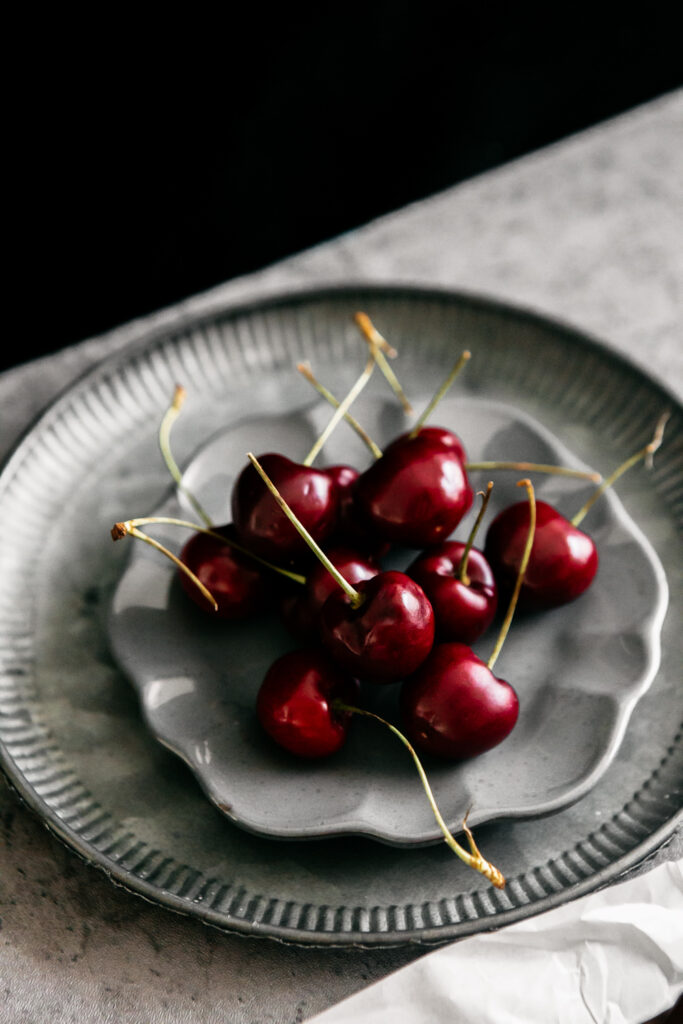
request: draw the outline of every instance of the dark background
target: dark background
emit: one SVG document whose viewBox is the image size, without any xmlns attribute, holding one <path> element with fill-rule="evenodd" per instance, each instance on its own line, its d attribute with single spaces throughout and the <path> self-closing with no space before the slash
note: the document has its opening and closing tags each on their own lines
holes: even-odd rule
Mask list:
<svg viewBox="0 0 683 1024">
<path fill-rule="evenodd" d="M 11 204 L 20 224 L 11 256 L 19 277 L 17 295 L 30 294 L 21 330 L 2 351 L 0 367 L 31 359 L 269 263 L 662 94 L 680 84 L 680 43 L 674 28 L 656 8 L 610 16 L 553 7 L 545 19 L 505 4 L 422 4 L 385 2 L 340 8 L 305 4 L 283 9 L 220 7 L 220 18 L 198 7 L 142 27 L 130 8 L 97 22 L 57 14 L 42 16 L 38 33 L 25 24 L 12 41 L 21 55 L 10 106 Z"/>
</svg>

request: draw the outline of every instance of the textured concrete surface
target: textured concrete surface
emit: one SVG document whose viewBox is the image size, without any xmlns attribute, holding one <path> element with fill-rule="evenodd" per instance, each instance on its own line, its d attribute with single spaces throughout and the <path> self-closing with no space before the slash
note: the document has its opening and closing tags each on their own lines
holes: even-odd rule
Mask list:
<svg viewBox="0 0 683 1024">
<path fill-rule="evenodd" d="M 678 392 L 683 394 L 683 199 L 679 177 L 683 159 L 683 92 L 679 92 L 383 219 L 253 276 L 233 281 L 187 303 L 0 376 L 0 454 L 5 454 L 45 403 L 92 363 L 136 336 L 151 320 L 163 326 L 227 298 L 237 301 L 291 289 L 344 281 L 397 281 L 459 288 L 495 295 L 565 319 L 603 339 Z M 247 1023 L 301 1021 L 418 956 L 416 950 L 362 951 L 307 950 L 227 936 L 157 908 L 117 888 L 53 839 L 4 784 L 0 786 L 0 1023 L 16 1024 L 102 1024 L 126 1020 L 154 1024 L 197 1021 Z M 680 835 L 657 859 L 673 859 L 683 852 Z"/>
</svg>

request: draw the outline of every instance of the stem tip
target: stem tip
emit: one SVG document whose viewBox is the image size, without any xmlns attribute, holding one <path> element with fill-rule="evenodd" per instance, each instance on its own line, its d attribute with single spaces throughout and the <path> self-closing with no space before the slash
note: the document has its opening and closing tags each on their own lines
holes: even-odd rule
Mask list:
<svg viewBox="0 0 683 1024">
<path fill-rule="evenodd" d="M 125 522 L 118 522 L 111 528 L 111 536 L 113 541 L 117 541 L 127 536 L 128 531 Z"/>
</svg>

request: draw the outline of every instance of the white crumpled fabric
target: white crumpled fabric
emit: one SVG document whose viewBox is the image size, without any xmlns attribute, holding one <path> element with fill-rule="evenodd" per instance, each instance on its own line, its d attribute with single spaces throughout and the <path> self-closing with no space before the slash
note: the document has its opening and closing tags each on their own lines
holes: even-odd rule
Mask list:
<svg viewBox="0 0 683 1024">
<path fill-rule="evenodd" d="M 670 1008 L 683 991 L 683 859 L 661 865 L 651 872 L 499 930 L 465 939 L 434 951 L 310 1020 L 311 1024 L 501 1024 L 639 1024 Z"/>
</svg>

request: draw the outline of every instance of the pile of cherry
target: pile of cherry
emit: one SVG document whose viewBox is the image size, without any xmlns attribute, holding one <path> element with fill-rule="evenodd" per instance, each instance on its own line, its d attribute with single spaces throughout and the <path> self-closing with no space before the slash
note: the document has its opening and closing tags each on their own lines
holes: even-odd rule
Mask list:
<svg viewBox="0 0 683 1024">
<path fill-rule="evenodd" d="M 394 439 L 382 453 L 368 438 L 375 460 L 363 473 L 348 464 L 316 468 L 311 465 L 325 438 L 301 464 L 278 452 L 252 456 L 235 481 L 231 497 L 231 524 L 215 527 L 193 496 L 189 496 L 203 520 L 177 558 L 139 529 L 142 525 L 163 521 L 194 525 L 180 520 L 138 519 L 116 524 L 112 532 L 115 539 L 130 533 L 152 544 L 176 562 L 185 593 L 210 614 L 226 620 L 242 619 L 279 604 L 283 620 L 301 646 L 275 660 L 259 688 L 256 711 L 261 725 L 274 741 L 296 756 L 310 759 L 330 756 L 342 746 L 355 713 L 380 720 L 407 746 L 423 776 L 416 750 L 443 759 L 471 758 L 503 742 L 518 721 L 519 699 L 512 686 L 492 671 L 518 602 L 537 611 L 575 600 L 591 585 L 599 566 L 595 543 L 578 526 L 598 495 L 637 460 L 649 458 L 662 441 L 663 417 L 651 442 L 615 471 L 571 521 L 546 502 L 536 501 L 528 478 L 518 482 L 528 490 L 526 498 L 502 510 L 488 526 L 483 551 L 472 546 L 493 485 L 488 484 L 475 525 L 466 541 L 449 539 L 475 501 L 466 454 L 460 439 L 448 429 L 424 424 L 426 418 L 470 355 L 465 353 L 414 428 Z M 370 345 L 370 359 L 359 381 L 342 403 L 320 388 L 337 408 L 329 430 L 344 416 L 362 433 L 347 410 L 377 364 L 386 371 L 386 343 L 362 313 L 356 318 Z M 401 731 L 362 705 L 361 682 L 366 689 L 400 683 Z M 505 884 L 501 874 L 482 858 L 466 825 L 469 854 L 447 832 L 424 777 L 423 784 L 448 844 L 465 860 L 497 885 Z M 490 627 L 502 598 L 508 609 L 489 661 L 480 660 L 471 647 Z M 391 544 L 420 551 L 404 572 L 381 568 Z M 172 420 L 167 420 L 165 458 L 175 478 L 181 480 L 167 444 Z M 549 471 L 554 467 L 519 467 Z"/>
</svg>

